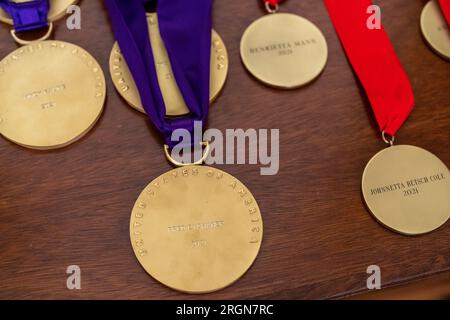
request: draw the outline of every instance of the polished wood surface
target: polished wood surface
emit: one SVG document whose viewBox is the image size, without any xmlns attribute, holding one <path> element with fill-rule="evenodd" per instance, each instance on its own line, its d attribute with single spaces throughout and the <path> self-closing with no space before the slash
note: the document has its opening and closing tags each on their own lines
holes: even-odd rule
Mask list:
<svg viewBox="0 0 450 320">
<path fill-rule="evenodd" d="M 299 90 L 283 91 L 267 88 L 256 81 L 244 70 L 239 57 L 239 40 L 245 28 L 264 13 L 257 1 L 214 1 L 214 27 L 222 36 L 228 48 L 231 66 L 227 84 L 211 111 L 209 126 L 215 128 L 280 128 L 280 173 L 275 176 L 260 176 L 260 166 L 220 166 L 243 181 L 257 198 L 264 218 L 265 234 L 260 255 L 248 273 L 234 285 L 219 292 L 199 297 L 178 293 L 159 284 L 144 272 L 131 249 L 128 228 L 131 209 L 138 195 L 148 182 L 171 167 L 165 160 L 159 135 L 148 123 L 145 117 L 127 106 L 115 90 L 109 76 L 108 59 L 114 40 L 109 21 L 102 1 L 81 1 L 83 30 L 68 31 L 63 19 L 56 23 L 55 38 L 80 45 L 98 59 L 107 76 L 108 98 L 103 116 L 93 130 L 79 142 L 62 150 L 43 152 L 26 150 L 0 138 L 0 299 L 34 298 L 190 299 L 194 298 L 235 299 L 243 298 L 308 299 L 340 298 L 366 291 L 367 267 L 374 264 L 381 266 L 383 288 L 429 277 L 450 270 L 450 223 L 430 234 L 418 237 L 401 236 L 383 228 L 368 213 L 361 198 L 360 183 L 363 170 L 368 160 L 384 147 L 368 102 L 350 67 L 322 2 L 314 0 L 288 0 L 281 10 L 304 16 L 319 26 L 326 36 L 329 46 L 329 62 L 324 72 L 315 82 Z M 410 78 L 418 102 L 415 109 L 397 137 L 399 143 L 426 147 L 450 166 L 450 64 L 433 53 L 423 41 L 419 27 L 419 17 L 426 0 L 380 0 L 384 25 Z M 66 288 L 66 267 L 79 264 L 82 271 L 82 289 L 71 291 Z M 10 26 L 0 25 L 0 56 L 5 56 L 17 47 L 9 35 Z"/>
</svg>

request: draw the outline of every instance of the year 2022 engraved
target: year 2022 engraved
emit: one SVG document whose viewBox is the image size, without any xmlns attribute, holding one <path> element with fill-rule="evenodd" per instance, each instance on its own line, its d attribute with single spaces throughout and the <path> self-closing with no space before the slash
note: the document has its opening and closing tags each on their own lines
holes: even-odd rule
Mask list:
<svg viewBox="0 0 450 320">
<path fill-rule="evenodd" d="M 206 240 L 193 240 L 192 242 L 192 246 L 195 248 L 201 248 L 206 247 L 208 243 L 207 242 Z"/>
<path fill-rule="evenodd" d="M 56 103 L 54 102 L 49 102 L 45 103 L 41 105 L 41 109 L 43 109 L 43 110 L 52 108 L 56 107 Z"/>
</svg>

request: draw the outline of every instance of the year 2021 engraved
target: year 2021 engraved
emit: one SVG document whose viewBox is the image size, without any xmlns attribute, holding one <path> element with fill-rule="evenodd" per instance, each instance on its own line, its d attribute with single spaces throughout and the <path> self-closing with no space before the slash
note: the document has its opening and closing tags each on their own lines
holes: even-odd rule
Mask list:
<svg viewBox="0 0 450 320">
<path fill-rule="evenodd" d="M 446 179 L 444 173 L 437 173 L 432 175 L 407 180 L 373 188 L 370 191 L 370 195 L 376 196 L 393 192 L 401 192 L 404 197 L 419 195 L 422 187 L 430 184 L 442 182 Z"/>
</svg>

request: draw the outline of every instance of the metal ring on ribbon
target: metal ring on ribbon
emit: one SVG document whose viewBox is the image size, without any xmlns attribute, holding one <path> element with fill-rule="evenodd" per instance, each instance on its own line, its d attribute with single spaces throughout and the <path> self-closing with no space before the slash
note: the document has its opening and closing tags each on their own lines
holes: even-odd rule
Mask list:
<svg viewBox="0 0 450 320">
<path fill-rule="evenodd" d="M 382 131 L 382 138 L 385 143 L 391 146 L 393 146 L 395 141 L 395 136 L 391 136 L 384 131 Z"/>
<path fill-rule="evenodd" d="M 278 3 L 274 5 L 273 5 L 268 1 L 265 2 L 265 7 L 268 13 L 269 13 L 273 14 L 278 12 L 279 10 L 279 5 Z"/>
<path fill-rule="evenodd" d="M 50 37 L 53 31 L 53 22 L 50 22 L 48 26 L 48 29 L 45 35 L 40 38 L 33 40 L 30 41 L 22 39 L 18 36 L 15 29 L 13 29 L 11 30 L 11 34 L 13 38 L 18 44 L 23 45 L 27 45 L 36 42 L 38 42 L 46 40 Z"/>
<path fill-rule="evenodd" d="M 169 162 L 178 167 L 183 167 L 193 165 L 202 165 L 205 161 L 209 155 L 210 151 L 210 145 L 209 141 L 205 141 L 201 143 L 201 146 L 205 147 L 202 158 L 195 162 L 191 163 L 182 163 L 176 160 L 172 157 L 170 153 L 170 149 L 168 145 L 164 145 L 164 149 L 165 155 Z"/>
</svg>

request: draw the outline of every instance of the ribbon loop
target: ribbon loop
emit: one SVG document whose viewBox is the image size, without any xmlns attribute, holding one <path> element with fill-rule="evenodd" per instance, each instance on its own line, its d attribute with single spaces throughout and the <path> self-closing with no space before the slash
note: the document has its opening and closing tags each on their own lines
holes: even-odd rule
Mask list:
<svg viewBox="0 0 450 320">
<path fill-rule="evenodd" d="M 269 13 L 276 13 L 279 11 L 280 3 L 284 0 L 263 0 L 266 10 Z"/>
<path fill-rule="evenodd" d="M 372 0 L 324 0 L 328 11 L 349 60 L 367 94 L 373 110 L 381 132 L 394 136 L 412 111 L 415 102 L 411 86 L 407 76 L 383 27 L 379 29 L 372 29 L 367 26 L 367 21 L 369 17 L 367 10 L 372 4 Z"/>
<path fill-rule="evenodd" d="M 264 2 L 274 7 L 278 6 L 281 1 L 282 0 L 264 0 Z"/>
<path fill-rule="evenodd" d="M 13 20 L 14 24 L 14 28 L 15 32 L 21 32 L 34 30 L 42 28 L 48 26 L 48 22 L 49 0 L 32 0 L 25 2 L 14 2 L 11 0 L 0 0 L 0 7 L 6 12 L 10 15 Z"/>
<path fill-rule="evenodd" d="M 115 35 L 122 53 L 128 65 L 139 92 L 142 104 L 151 121 L 164 136 L 166 144 L 172 147 L 177 144 L 171 140 L 173 131 L 182 128 L 193 133 L 195 121 L 206 121 L 209 109 L 210 54 L 211 50 L 212 8 L 212 0 L 196 0 L 196 6 L 184 0 L 159 0 L 157 3 L 151 0 L 105 0 L 111 18 Z M 155 5 L 159 23 L 160 33 L 167 50 L 173 73 L 181 93 L 191 114 L 173 119 L 166 118 L 166 108 L 158 81 L 155 64 L 150 41 L 145 8 L 149 5 Z"/>
</svg>

